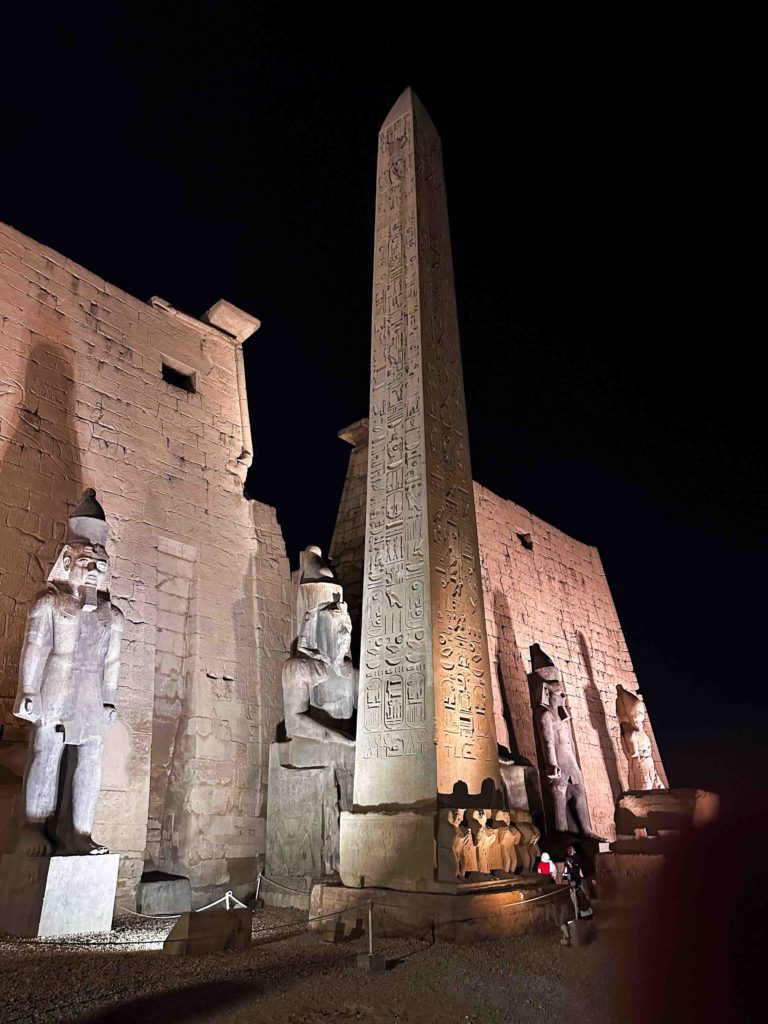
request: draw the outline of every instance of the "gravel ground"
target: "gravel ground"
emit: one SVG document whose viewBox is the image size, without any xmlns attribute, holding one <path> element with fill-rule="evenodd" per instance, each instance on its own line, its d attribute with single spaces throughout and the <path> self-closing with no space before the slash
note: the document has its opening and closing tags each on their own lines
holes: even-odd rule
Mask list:
<svg viewBox="0 0 768 1024">
<path fill-rule="evenodd" d="M 372 976 L 355 967 L 355 954 L 367 951 L 366 939 L 337 945 L 325 943 L 303 930 L 304 912 L 265 907 L 254 914 L 254 944 L 249 951 L 170 958 L 157 952 L 170 927 L 169 923 L 133 919 L 107 935 L 79 937 L 75 940 L 16 940 L 0 935 L 0 1021 L 5 1024 L 35 1024 L 45 1022 L 157 1022 L 309 1024 L 362 1021 L 372 1024 L 408 1024 L 486 1022 L 494 1024 L 571 1021 L 581 1024 L 619 1024 L 627 1019 L 616 983 L 617 935 L 607 921 L 598 927 L 598 939 L 587 947 L 560 948 L 558 931 L 470 945 L 436 944 L 397 939 L 380 940 L 376 950 L 387 955 L 388 971 Z"/>
</svg>

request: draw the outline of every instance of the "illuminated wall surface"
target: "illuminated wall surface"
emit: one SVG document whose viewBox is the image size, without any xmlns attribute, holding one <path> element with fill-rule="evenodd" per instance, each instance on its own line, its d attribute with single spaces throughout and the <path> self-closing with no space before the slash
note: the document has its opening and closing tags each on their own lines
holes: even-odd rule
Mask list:
<svg viewBox="0 0 768 1024">
<path fill-rule="evenodd" d="M 196 893 L 218 893 L 229 885 L 246 892 L 264 853 L 268 748 L 282 714 L 280 671 L 289 643 L 288 564 L 274 509 L 242 497 L 246 463 L 236 461 L 250 441 L 238 390 L 237 343 L 232 336 L 162 305 L 141 302 L 43 246 L 0 224 L 0 724 L 0 839 L 6 848 L 26 755 L 26 729 L 11 714 L 28 601 L 44 582 L 64 532 L 66 514 L 85 486 L 95 486 L 111 527 L 112 593 L 126 617 L 119 688 L 119 724 L 108 730 L 102 789 L 94 835 L 122 857 L 119 898 L 130 898 L 147 854 L 161 867 L 189 874 Z"/>
<path fill-rule="evenodd" d="M 620 745 L 620 731 L 615 708 L 617 683 L 635 691 L 638 684 L 597 548 L 576 541 L 519 506 L 474 483 L 474 490 L 497 739 L 517 757 L 537 766 L 537 754 L 527 673 L 530 669 L 529 647 L 537 642 L 562 671 L 568 695 L 577 753 L 585 778 L 594 831 L 610 839 L 615 836 L 613 816 L 616 795 L 627 788 L 627 762 Z M 342 579 L 353 619 L 358 619 L 363 568 L 367 458 L 367 434 L 363 422 L 341 433 L 354 445 L 330 553 Z M 657 766 L 662 779 L 667 780 L 652 736 Z"/>
<path fill-rule="evenodd" d="M 11 715 L 27 603 L 42 585 L 62 539 L 67 512 L 86 486 L 95 486 L 111 526 L 112 593 L 126 614 L 119 696 L 120 721 L 107 734 L 102 789 L 94 835 L 121 855 L 120 900 L 129 900 L 147 856 L 161 868 L 189 873 L 196 894 L 249 889 L 264 853 L 268 745 L 282 716 L 280 673 L 289 645 L 289 569 L 274 510 L 242 495 L 244 426 L 237 381 L 237 345 L 230 335 L 164 306 L 136 300 L 57 253 L 0 224 L 0 807 L 0 844 L 8 847 L 26 753 L 26 728 Z M 614 796 L 627 785 L 615 711 L 616 684 L 638 686 L 598 553 L 475 484 L 475 496 L 497 736 L 515 755 L 537 763 L 527 677 L 529 645 L 537 641 L 562 669 L 568 691 L 578 754 L 585 773 L 594 829 L 612 837 Z M 364 544 L 367 433 L 357 430 L 332 551 L 353 612 L 360 601 Z"/>
</svg>

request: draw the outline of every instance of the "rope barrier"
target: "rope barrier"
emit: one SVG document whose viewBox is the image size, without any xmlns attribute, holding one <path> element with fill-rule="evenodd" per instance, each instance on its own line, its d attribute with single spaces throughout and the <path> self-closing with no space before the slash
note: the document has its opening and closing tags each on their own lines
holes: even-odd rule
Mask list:
<svg viewBox="0 0 768 1024">
<path fill-rule="evenodd" d="M 115 905 L 124 912 L 140 918 L 151 920 L 168 920 L 178 918 L 181 914 L 153 915 L 148 915 L 140 913 L 125 907 L 119 904 Z"/>
<path fill-rule="evenodd" d="M 297 889 L 278 882 L 261 873 L 259 877 L 263 880 L 283 890 L 296 893 L 303 895 L 309 895 L 311 890 L 307 889 Z"/>
<path fill-rule="evenodd" d="M 372 942 L 372 911 L 375 906 L 398 911 L 405 909 L 402 905 L 387 903 L 373 898 L 362 902 L 327 912 L 302 921 L 292 922 L 257 929 L 255 937 L 287 930 L 305 931 L 312 923 L 366 908 L 368 912 L 369 926 L 369 947 Z M 166 939 L 159 937 L 143 940 L 79 942 L 75 939 L 57 938 L 40 942 L 39 939 L 13 936 L 11 940 L 20 944 L 33 945 L 39 948 L 61 947 L 65 949 L 157 945 Z M 561 895 L 567 890 L 561 887 L 553 891 L 525 899 L 500 904 L 487 914 L 472 915 L 461 919 L 454 919 L 453 923 L 463 923 L 494 916 L 500 911 L 510 907 L 521 907 L 535 901 Z M 230 902 L 243 909 L 249 909 L 234 896 L 230 890 L 223 897 L 199 909 L 196 913 L 203 912 L 224 903 L 228 911 Z M 145 915 L 116 904 L 120 909 L 137 917 L 149 920 L 168 921 L 177 919 L 182 915 Z M 259 879 L 283 889 L 308 896 L 308 891 L 287 887 L 260 873 Z M 256 913 L 251 909 L 252 916 Z"/>
<path fill-rule="evenodd" d="M 201 908 L 198 908 L 197 913 L 208 910 L 224 902 L 226 911 L 231 909 L 230 903 L 233 903 L 238 909 L 248 909 L 245 905 L 234 896 L 231 890 L 228 890 L 223 897 Z M 252 909 L 250 913 L 254 913 Z"/>
<path fill-rule="evenodd" d="M 284 890 L 304 895 L 309 895 L 311 890 L 301 890 L 290 887 L 276 881 L 261 873 L 260 876 L 262 882 L 266 882 Z M 506 906 L 515 906 L 556 895 L 565 890 L 561 887 L 552 892 L 543 894 L 529 899 L 516 901 L 501 905 L 499 909 Z M 379 900 L 373 899 L 374 905 L 383 906 L 393 909 L 401 909 L 396 905 L 383 903 Z M 475 894 L 466 894 L 469 895 L 477 895 Z"/>
<path fill-rule="evenodd" d="M 522 905 L 542 899 L 550 898 L 554 896 L 559 895 L 566 890 L 559 889 L 555 891 L 526 899 L 514 901 L 498 905 L 493 912 L 494 915 L 498 909 L 499 910 L 509 907 L 524 906 Z M 384 903 L 379 900 L 373 900 L 374 905 L 397 910 L 406 909 L 401 905 Z M 472 917 L 461 920 L 472 920 L 475 916 L 482 917 L 490 915 L 475 915 Z M 466 895 L 477 895 L 474 892 Z"/>
</svg>

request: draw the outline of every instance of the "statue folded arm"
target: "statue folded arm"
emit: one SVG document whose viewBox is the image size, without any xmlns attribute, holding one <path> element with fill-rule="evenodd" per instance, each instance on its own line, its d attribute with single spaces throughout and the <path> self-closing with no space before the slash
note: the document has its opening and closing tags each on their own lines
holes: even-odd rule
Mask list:
<svg viewBox="0 0 768 1024">
<path fill-rule="evenodd" d="M 17 717 L 33 722 L 38 721 L 42 713 L 40 694 L 45 668 L 53 646 L 53 606 L 56 596 L 49 590 L 45 590 L 36 597 L 28 614 L 26 634 L 20 660 L 18 692 L 13 714 Z"/>
</svg>

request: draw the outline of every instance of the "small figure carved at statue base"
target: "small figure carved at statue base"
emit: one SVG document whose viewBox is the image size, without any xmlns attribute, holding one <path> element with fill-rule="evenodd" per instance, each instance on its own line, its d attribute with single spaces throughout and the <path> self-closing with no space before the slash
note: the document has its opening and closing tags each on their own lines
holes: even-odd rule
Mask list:
<svg viewBox="0 0 768 1024">
<path fill-rule="evenodd" d="M 518 867 L 521 872 L 527 873 L 534 872 L 536 863 L 541 855 L 538 843 L 541 833 L 533 822 L 529 811 L 522 809 L 511 812 L 516 827 L 521 837 L 517 850 Z"/>
<path fill-rule="evenodd" d="M 501 877 L 512 877 L 516 871 L 518 863 L 517 849 L 522 837 L 517 827 L 512 823 L 510 812 L 503 810 L 495 810 L 493 814 L 493 828 L 496 835 L 496 842 L 492 848 L 491 861 L 491 869 L 494 875 Z"/>
<path fill-rule="evenodd" d="M 439 810 L 437 843 L 438 849 L 438 880 L 448 882 L 463 881 L 468 873 L 477 870 L 477 862 L 471 833 L 464 823 L 464 809 L 448 808 Z"/>
<path fill-rule="evenodd" d="M 477 865 L 476 870 L 481 876 L 489 876 L 491 871 L 490 862 L 490 850 L 496 844 L 497 838 L 495 830 L 487 825 L 488 813 L 485 809 L 475 809 L 466 810 L 466 820 L 471 834 L 475 852 Z"/>
<path fill-rule="evenodd" d="M 106 550 L 108 527 L 94 490 L 88 489 L 68 520 L 67 539 L 50 573 L 46 587 L 35 598 L 28 614 L 25 640 L 21 655 L 18 691 L 14 715 L 33 724 L 23 790 L 23 822 L 16 845 L 16 853 L 28 856 L 106 854 L 108 849 L 92 839 L 91 833 L 99 794 L 104 727 L 116 721 L 115 700 L 118 677 L 123 615 L 109 598 L 109 562 Z M 65 760 L 65 776 L 60 787 L 60 773 Z"/>
</svg>

